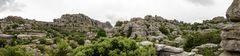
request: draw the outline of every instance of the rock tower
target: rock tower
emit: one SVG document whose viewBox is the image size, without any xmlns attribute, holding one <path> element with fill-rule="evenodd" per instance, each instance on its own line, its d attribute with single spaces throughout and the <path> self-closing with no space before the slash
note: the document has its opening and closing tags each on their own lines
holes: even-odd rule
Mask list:
<svg viewBox="0 0 240 56">
<path fill-rule="evenodd" d="M 240 0 L 234 0 L 232 4 L 228 9 L 226 15 L 229 22 L 230 20 L 230 23 L 226 26 L 224 27 L 221 35 L 222 38 L 221 45 L 224 51 L 220 56 L 240 56 Z"/>
</svg>

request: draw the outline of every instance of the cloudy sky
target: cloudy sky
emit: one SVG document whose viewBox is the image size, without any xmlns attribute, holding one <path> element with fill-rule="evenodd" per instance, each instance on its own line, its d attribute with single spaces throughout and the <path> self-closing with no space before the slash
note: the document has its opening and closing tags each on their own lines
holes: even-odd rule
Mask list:
<svg viewBox="0 0 240 56">
<path fill-rule="evenodd" d="M 175 19 L 187 22 L 201 22 L 202 20 L 211 19 L 216 16 L 224 16 L 227 9 L 230 5 L 232 1 L 233 0 L 0 0 L 0 18 L 3 18 L 9 15 L 20 16 L 24 17 L 25 18 L 34 19 L 42 21 L 52 21 L 52 19 L 57 18 L 58 18 L 63 14 L 69 13 L 70 14 L 82 13 L 94 19 L 99 20 L 103 22 L 105 21 L 109 21 L 113 23 L 118 20 L 128 20 L 133 17 L 143 17 L 146 15 L 156 15 L 161 16 L 167 19 Z"/>
</svg>

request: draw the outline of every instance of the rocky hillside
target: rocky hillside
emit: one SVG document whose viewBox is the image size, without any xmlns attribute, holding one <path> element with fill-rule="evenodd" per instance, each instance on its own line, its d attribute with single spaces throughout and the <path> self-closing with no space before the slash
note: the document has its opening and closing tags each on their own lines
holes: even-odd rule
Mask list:
<svg viewBox="0 0 240 56">
<path fill-rule="evenodd" d="M 239 45 L 238 41 L 239 37 L 238 31 L 239 26 L 238 22 L 240 21 L 238 14 L 239 0 L 235 0 L 231 6 L 228 10 L 227 15 L 227 19 L 221 16 L 214 17 L 212 20 L 204 20 L 203 23 L 184 23 L 183 21 L 173 20 L 168 20 L 160 16 L 147 15 L 143 18 L 137 17 L 133 18 L 129 21 L 118 21 L 114 27 L 108 22 L 101 22 L 93 19 L 83 14 L 65 14 L 58 18 L 53 20 L 53 22 L 45 22 L 33 20 L 28 19 L 16 16 L 9 16 L 0 20 L 0 56 L 123 56 L 185 56 L 219 56 L 221 53 L 221 56 L 239 56 Z"/>
</svg>

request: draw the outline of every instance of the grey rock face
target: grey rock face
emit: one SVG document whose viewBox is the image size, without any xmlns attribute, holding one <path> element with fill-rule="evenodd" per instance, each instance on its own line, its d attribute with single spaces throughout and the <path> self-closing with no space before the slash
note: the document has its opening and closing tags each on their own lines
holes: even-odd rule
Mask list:
<svg viewBox="0 0 240 56">
<path fill-rule="evenodd" d="M 232 21 L 233 22 L 240 22 L 240 0 L 233 0 L 233 2 L 229 8 L 228 9 L 226 15 L 228 20 Z"/>
<path fill-rule="evenodd" d="M 232 22 L 234 22 L 226 26 L 223 30 L 221 35 L 222 39 L 221 44 L 220 44 L 222 47 L 224 51 L 220 56 L 239 56 L 240 54 L 240 30 L 239 32 L 240 28 L 240 23 L 239 25 L 240 19 L 240 0 L 233 0 L 233 1 L 232 5 L 228 8 L 226 15 L 228 20 Z"/>
<path fill-rule="evenodd" d="M 61 18 L 55 19 L 54 20 L 53 25 L 55 25 L 59 27 L 63 27 L 64 29 L 64 27 L 68 29 L 69 28 L 71 28 L 73 30 L 77 27 L 79 28 L 77 29 L 76 30 L 82 29 L 80 30 L 90 30 L 87 28 L 94 28 L 98 27 L 99 28 L 104 28 L 102 29 L 107 28 L 112 28 L 112 26 L 109 22 L 103 23 L 97 20 L 92 19 L 89 17 L 83 14 L 64 14 L 66 15 L 62 15 Z"/>
<path fill-rule="evenodd" d="M 175 21 L 173 22 L 167 22 L 169 21 L 159 16 L 154 16 L 148 15 L 143 18 L 138 18 L 140 17 L 133 18 L 129 21 L 121 22 L 121 23 L 120 27 L 119 25 L 113 29 L 111 30 L 115 30 L 111 32 L 116 32 L 111 34 L 116 34 L 116 33 L 125 35 L 125 36 L 134 38 L 137 37 L 143 37 L 148 38 L 148 36 L 166 36 L 163 34 L 167 33 L 167 34 L 169 33 L 175 35 L 173 34 L 178 35 L 176 34 L 180 33 L 180 28 L 176 25 L 172 23 L 175 23 Z M 166 29 L 165 33 L 162 33 L 160 30 L 160 26 L 162 29 L 163 27 L 165 31 Z M 121 31 L 118 31 L 119 30 Z M 169 32 L 166 32 L 167 31 Z"/>
<path fill-rule="evenodd" d="M 236 40 L 222 40 L 221 45 L 225 51 L 233 51 L 240 52 L 240 41 Z"/>
<path fill-rule="evenodd" d="M 226 40 L 230 39 L 235 40 L 240 40 L 240 34 L 239 36 L 240 32 L 239 29 L 240 31 L 240 24 L 238 23 L 234 24 L 236 23 L 232 24 L 230 24 L 225 27 L 224 28 L 224 29 L 221 35 L 222 37 L 222 39 Z"/>
<path fill-rule="evenodd" d="M 126 36 L 127 34 L 127 37 L 146 37 L 147 35 L 147 26 L 145 25 L 143 20 L 141 20 L 137 21 L 131 22 L 125 25 L 124 26 L 123 31 Z"/>
<path fill-rule="evenodd" d="M 234 24 L 230 24 L 226 26 L 222 32 L 221 36 L 223 40 L 222 39 L 221 45 L 225 51 L 236 51 L 240 52 L 240 40 L 239 42 L 240 38 L 240 34 L 239 36 L 240 32 L 240 24 L 238 23 L 232 23 Z"/>
</svg>

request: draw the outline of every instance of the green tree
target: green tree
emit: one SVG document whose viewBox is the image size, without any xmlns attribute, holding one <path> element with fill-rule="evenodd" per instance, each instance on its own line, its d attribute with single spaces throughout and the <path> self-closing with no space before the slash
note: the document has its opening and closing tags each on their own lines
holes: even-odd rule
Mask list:
<svg viewBox="0 0 240 56">
<path fill-rule="evenodd" d="M 98 38 L 103 37 L 107 37 L 107 35 L 104 29 L 99 29 L 97 32 L 97 36 L 96 37 Z"/>
<path fill-rule="evenodd" d="M 67 40 L 62 39 L 61 38 L 59 42 L 57 42 L 57 44 L 58 50 L 56 54 L 56 56 L 67 56 L 67 54 L 71 52 L 72 49 L 68 43 Z"/>
<path fill-rule="evenodd" d="M 147 47 L 149 46 L 142 48 L 140 48 L 139 45 L 136 44 L 136 41 L 126 38 L 120 37 L 116 37 L 118 38 L 102 38 L 92 44 L 84 45 L 85 46 L 80 46 L 75 49 L 72 54 L 72 56 L 117 56 L 121 55 L 126 56 L 155 56 L 155 49 L 151 46 Z"/>
<path fill-rule="evenodd" d="M 116 26 L 122 26 L 123 22 L 121 21 L 117 21 L 115 25 Z"/>
</svg>

